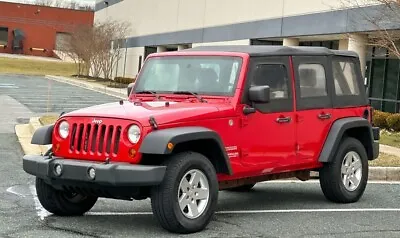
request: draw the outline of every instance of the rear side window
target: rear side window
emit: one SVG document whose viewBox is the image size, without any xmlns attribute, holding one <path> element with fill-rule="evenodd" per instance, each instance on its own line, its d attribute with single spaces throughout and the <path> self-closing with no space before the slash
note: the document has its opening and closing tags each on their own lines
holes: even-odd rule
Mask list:
<svg viewBox="0 0 400 238">
<path fill-rule="evenodd" d="M 333 74 L 335 87 L 335 91 L 337 96 L 343 96 L 360 95 L 360 89 L 357 80 L 356 68 L 354 63 L 349 61 L 345 61 L 333 60 L 332 64 L 333 68 Z"/>
<path fill-rule="evenodd" d="M 327 96 L 326 80 L 326 76 L 324 67 L 320 64 L 299 64 L 299 72 L 300 94 L 300 98 L 309 98 L 316 97 Z"/>
</svg>

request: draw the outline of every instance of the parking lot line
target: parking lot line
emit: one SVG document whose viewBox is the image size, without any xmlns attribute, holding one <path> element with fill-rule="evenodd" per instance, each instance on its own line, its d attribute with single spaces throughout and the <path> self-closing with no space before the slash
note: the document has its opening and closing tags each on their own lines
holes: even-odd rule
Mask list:
<svg viewBox="0 0 400 238">
<path fill-rule="evenodd" d="M 216 214 L 257 214 L 280 213 L 317 213 L 350 212 L 400 212 L 400 208 L 335 208 L 322 208 L 320 209 L 284 209 L 276 210 L 278 209 L 267 210 L 236 210 L 216 211 Z M 147 211 L 142 212 L 88 212 L 84 215 L 91 216 L 121 216 L 144 215 L 151 215 L 154 213 Z M 35 186 L 30 184 L 29 188 L 33 198 L 37 214 L 40 219 L 43 220 L 51 214 L 43 208 L 38 199 Z M 318 183 L 318 180 L 310 180 L 305 182 L 294 180 L 280 180 L 276 181 L 267 181 L 261 183 Z M 379 184 L 400 184 L 400 182 L 374 181 L 371 181 L 368 183 Z"/>
<path fill-rule="evenodd" d="M 216 214 L 256 214 L 277 213 L 306 213 L 329 212 L 400 212 L 400 208 L 357 208 L 351 209 L 294 209 L 270 210 L 242 210 L 220 211 L 216 211 Z M 89 212 L 84 215 L 93 216 L 121 216 L 142 215 L 152 215 L 152 212 Z"/>
<path fill-rule="evenodd" d="M 41 220 L 43 220 L 48 216 L 52 214 L 48 212 L 48 211 L 44 209 L 39 200 L 37 196 L 37 194 L 36 189 L 34 185 L 30 185 L 29 188 L 31 193 L 33 197 L 34 202 L 36 211 L 38 216 Z"/>
<path fill-rule="evenodd" d="M 317 179 L 312 179 L 307 181 L 293 180 L 278 180 L 268 181 L 260 182 L 260 184 L 277 183 L 310 183 L 314 184 L 315 183 L 319 183 L 319 180 Z M 400 181 L 368 181 L 368 184 L 379 184 L 396 185 L 400 185 Z"/>
</svg>

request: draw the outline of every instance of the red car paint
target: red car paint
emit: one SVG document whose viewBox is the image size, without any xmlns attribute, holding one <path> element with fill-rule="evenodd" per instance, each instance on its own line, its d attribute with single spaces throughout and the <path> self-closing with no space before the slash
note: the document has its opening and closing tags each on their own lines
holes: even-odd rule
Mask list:
<svg viewBox="0 0 400 238">
<path fill-rule="evenodd" d="M 262 114 L 258 112 L 248 115 L 243 115 L 243 105 L 240 101 L 249 68 L 249 55 L 244 53 L 222 52 L 169 52 L 160 54 L 154 54 L 149 57 L 178 56 L 232 56 L 241 57 L 243 61 L 234 95 L 230 97 L 221 97 L 202 95 L 209 103 L 200 103 L 194 96 L 182 95 L 159 94 L 160 102 L 153 95 L 145 94 L 131 94 L 128 101 L 114 103 L 87 108 L 70 113 L 56 124 L 53 140 L 54 155 L 62 157 L 103 162 L 108 158 L 113 162 L 125 162 L 136 164 L 141 162 L 141 155 L 138 151 L 142 139 L 153 130 L 149 122 L 149 117 L 154 116 L 159 126 L 158 130 L 174 127 L 193 126 L 202 126 L 216 131 L 220 136 L 230 159 L 231 166 L 233 171 L 232 175 L 221 174 L 217 177 L 221 181 L 291 171 L 321 168 L 322 164 L 317 160 L 332 123 L 339 118 L 354 116 L 362 117 L 365 110 L 369 110 L 369 106 L 351 108 L 317 109 L 297 111 L 296 104 L 295 76 L 292 57 L 288 55 L 290 64 L 290 76 L 293 95 L 294 108 L 292 112 Z M 104 125 L 121 126 L 121 137 L 117 154 L 92 152 L 84 153 L 77 153 L 70 149 L 70 141 L 71 133 L 66 140 L 61 139 L 57 133 L 58 123 L 63 120 L 67 120 L 70 124 L 79 123 L 93 126 L 95 120 L 102 120 Z M 136 145 L 131 144 L 125 135 L 127 127 L 132 124 L 137 124 L 142 128 L 141 139 Z M 284 117 L 289 117 L 293 119 L 290 123 L 278 124 L 276 120 Z M 331 114 L 330 118 L 323 120 L 318 119 L 319 114 Z M 128 155 L 129 149 L 133 149 L 137 152 L 132 159 Z M 111 140 L 116 140 L 113 134 Z M 167 100 L 170 104 L 166 105 Z M 86 126 L 83 131 L 85 134 Z"/>
</svg>

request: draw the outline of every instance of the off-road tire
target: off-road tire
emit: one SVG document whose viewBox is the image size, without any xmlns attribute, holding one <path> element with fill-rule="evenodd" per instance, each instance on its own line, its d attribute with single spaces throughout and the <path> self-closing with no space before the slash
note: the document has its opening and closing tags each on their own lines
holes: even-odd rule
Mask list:
<svg viewBox="0 0 400 238">
<path fill-rule="evenodd" d="M 240 186 L 227 189 L 226 189 L 227 191 L 238 192 L 248 192 L 252 190 L 252 188 L 256 185 L 254 184 L 248 184 Z"/>
<path fill-rule="evenodd" d="M 77 201 L 71 201 L 70 199 L 66 198 L 67 192 L 57 190 L 47 184 L 44 180 L 40 178 L 36 178 L 36 186 L 37 196 L 42 206 L 48 211 L 56 215 L 61 216 L 77 216 L 82 215 L 91 209 L 95 204 L 98 198 L 91 196 L 82 196 L 82 198 Z"/>
<path fill-rule="evenodd" d="M 167 166 L 167 167 L 164 179 L 161 184 L 152 188 L 151 195 L 151 203 L 153 213 L 160 224 L 163 228 L 171 232 L 178 233 L 194 233 L 202 230 L 208 225 L 214 214 L 216 209 L 218 197 L 218 183 L 215 169 L 211 162 L 206 157 L 201 154 L 193 152 L 182 152 L 171 156 L 162 164 Z M 199 170 L 204 174 L 208 181 L 209 189 L 209 199 L 203 213 L 198 217 L 192 219 L 185 217 L 179 206 L 178 197 L 180 182 L 185 174 L 189 171 L 194 169 Z"/>
<path fill-rule="evenodd" d="M 329 200 L 336 203 L 350 203 L 357 202 L 362 196 L 365 190 L 367 184 L 368 176 L 368 159 L 367 154 L 365 148 L 360 141 L 354 138 L 350 137 L 346 137 L 342 139 L 340 144 L 333 160 L 331 163 L 325 163 L 323 167 L 319 172 L 320 178 L 320 185 L 324 195 Z M 359 185 L 354 191 L 350 191 L 346 189 L 342 179 L 341 169 L 343 160 L 345 159 L 345 155 L 350 151 L 354 151 L 359 155 L 361 163 L 362 174 Z"/>
</svg>

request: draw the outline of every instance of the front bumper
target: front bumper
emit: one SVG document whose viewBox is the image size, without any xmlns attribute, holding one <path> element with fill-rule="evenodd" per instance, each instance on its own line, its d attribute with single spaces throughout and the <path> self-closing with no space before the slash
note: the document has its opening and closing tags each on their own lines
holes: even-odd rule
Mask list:
<svg viewBox="0 0 400 238">
<path fill-rule="evenodd" d="M 166 166 L 133 165 L 125 163 L 110 163 L 108 164 L 84 161 L 73 160 L 56 157 L 29 155 L 23 156 L 23 168 L 25 172 L 48 181 L 60 184 L 65 183 L 92 184 L 110 187 L 144 186 L 158 185 L 162 182 L 166 170 Z M 62 167 L 61 175 L 57 176 L 55 172 L 55 167 L 59 163 Z M 88 172 L 90 168 L 95 168 L 95 179 L 90 178 Z"/>
</svg>

